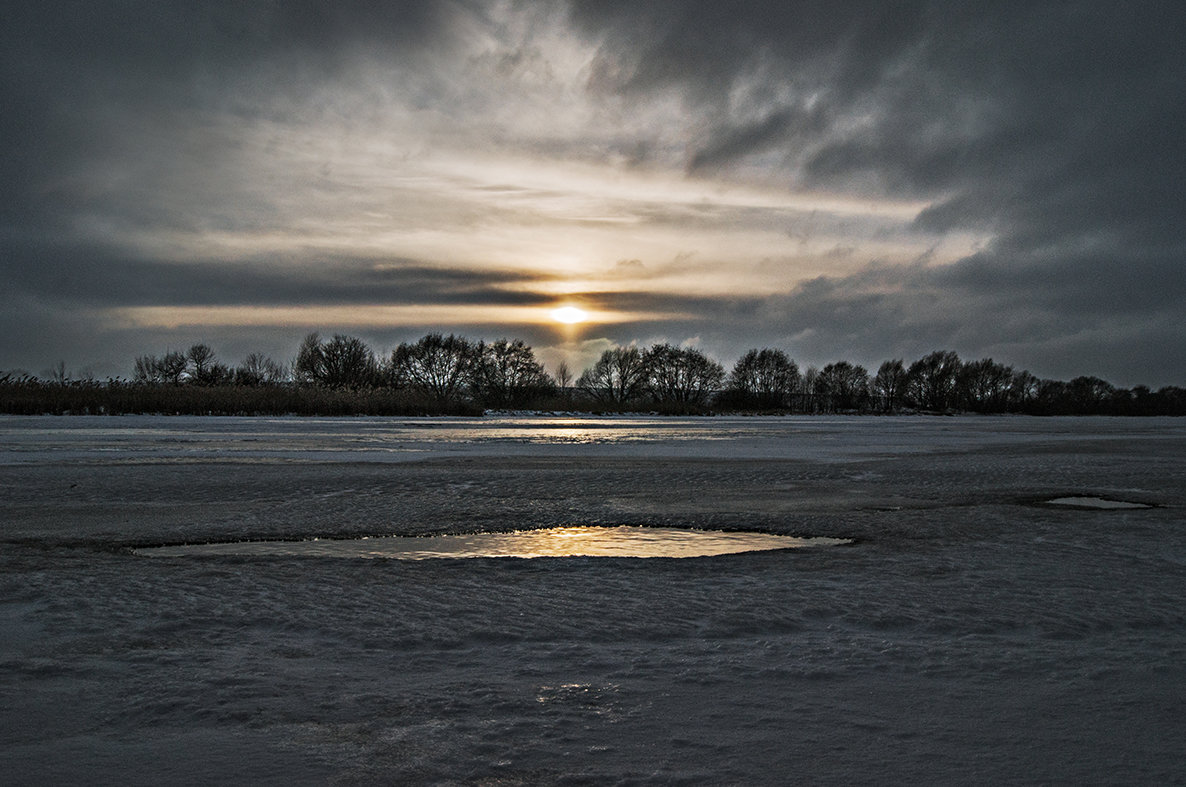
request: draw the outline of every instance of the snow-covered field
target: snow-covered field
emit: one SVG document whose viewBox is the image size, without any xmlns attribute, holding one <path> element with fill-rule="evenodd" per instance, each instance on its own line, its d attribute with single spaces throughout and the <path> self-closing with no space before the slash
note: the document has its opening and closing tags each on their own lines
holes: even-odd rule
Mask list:
<svg viewBox="0 0 1186 787">
<path fill-rule="evenodd" d="M 1186 420 L 978 418 L 573 418 L 525 416 L 473 419 L 0 418 L 0 783 L 904 783 L 1186 783 Z M 400 561 L 320 557 L 143 557 L 131 548 L 208 541 L 433 534 L 612 523 L 853 538 L 853 545 L 687 559 L 551 558 Z M 1045 502 L 1070 497 L 1152 504 L 1149 508 L 1069 506 Z"/>
</svg>

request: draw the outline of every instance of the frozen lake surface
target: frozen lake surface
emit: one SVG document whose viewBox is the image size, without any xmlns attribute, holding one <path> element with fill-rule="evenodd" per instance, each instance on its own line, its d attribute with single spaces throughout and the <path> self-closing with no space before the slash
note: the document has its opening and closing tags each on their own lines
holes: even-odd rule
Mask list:
<svg viewBox="0 0 1186 787">
<path fill-rule="evenodd" d="M 0 783 L 832 783 L 1182 783 L 1186 776 L 1186 422 L 1180 419 L 1033 418 L 583 418 L 511 416 L 481 419 L 109 418 L 0 417 Z M 579 524 L 853 539 L 852 545 L 665 560 L 576 557 L 407 561 L 282 555 L 143 557 L 133 550 L 179 544 L 458 536 Z"/>
</svg>

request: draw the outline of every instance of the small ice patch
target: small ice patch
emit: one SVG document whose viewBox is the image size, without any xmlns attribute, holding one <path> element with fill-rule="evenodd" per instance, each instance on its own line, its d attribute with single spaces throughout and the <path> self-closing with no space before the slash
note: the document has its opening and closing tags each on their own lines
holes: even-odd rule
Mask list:
<svg viewBox="0 0 1186 787">
<path fill-rule="evenodd" d="M 596 557 L 699 557 L 747 552 L 847 544 L 851 540 L 823 537 L 805 538 L 750 532 L 703 531 L 633 526 L 612 527 L 568 527 L 509 532 L 415 537 L 377 537 L 353 539 L 316 539 L 301 541 L 235 542 L 141 548 L 133 551 L 138 555 L 164 557 L 203 555 L 290 556 L 311 556 L 419 560 L 439 558 L 510 557 L 523 558 L 591 556 Z"/>
<path fill-rule="evenodd" d="M 1098 497 L 1086 496 L 1069 496 L 1052 499 L 1044 502 L 1050 505 L 1102 509 L 1141 509 L 1152 508 L 1149 504 L 1127 501 L 1110 500 Z"/>
</svg>

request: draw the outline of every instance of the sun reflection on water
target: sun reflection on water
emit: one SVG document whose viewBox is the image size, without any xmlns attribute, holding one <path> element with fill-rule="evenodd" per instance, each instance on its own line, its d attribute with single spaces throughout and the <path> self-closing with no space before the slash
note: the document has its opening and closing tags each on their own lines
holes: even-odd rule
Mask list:
<svg viewBox="0 0 1186 787">
<path fill-rule="evenodd" d="M 583 557 L 686 558 L 785 549 L 839 545 L 850 541 L 836 538 L 804 538 L 763 533 L 690 530 L 636 526 L 597 527 L 572 526 L 566 527 L 507 532 L 413 537 L 392 536 L 351 539 L 314 539 L 302 541 L 260 541 L 168 546 L 136 549 L 138 555 L 161 557 L 201 555 L 300 556 L 371 558 L 390 558 L 406 560 L 446 558 L 511 557 L 518 558 Z"/>
</svg>

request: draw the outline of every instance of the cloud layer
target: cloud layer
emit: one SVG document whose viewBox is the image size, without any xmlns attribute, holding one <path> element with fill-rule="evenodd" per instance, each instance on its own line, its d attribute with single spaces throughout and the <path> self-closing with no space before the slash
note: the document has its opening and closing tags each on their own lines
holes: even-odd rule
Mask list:
<svg viewBox="0 0 1186 787">
<path fill-rule="evenodd" d="M 751 346 L 779 345 L 804 363 L 915 357 L 942 346 L 970 357 L 992 356 L 1047 377 L 1099 374 L 1121 384 L 1186 383 L 1185 162 L 1183 152 L 1186 13 L 1171 3 L 758 2 L 734 5 L 688 0 L 547 4 L 428 2 L 27 4 L 7 14 L 1 41 L 0 270 L 3 274 L 0 367 L 39 370 L 59 361 L 101 374 L 127 373 L 134 355 L 208 340 L 229 360 L 258 348 L 285 360 L 305 330 L 353 331 L 383 345 L 432 329 L 524 337 L 580 364 L 593 348 L 634 341 L 693 341 L 727 362 Z M 567 333 L 540 322 L 549 307 L 566 300 L 600 310 L 608 322 Z"/>
</svg>

